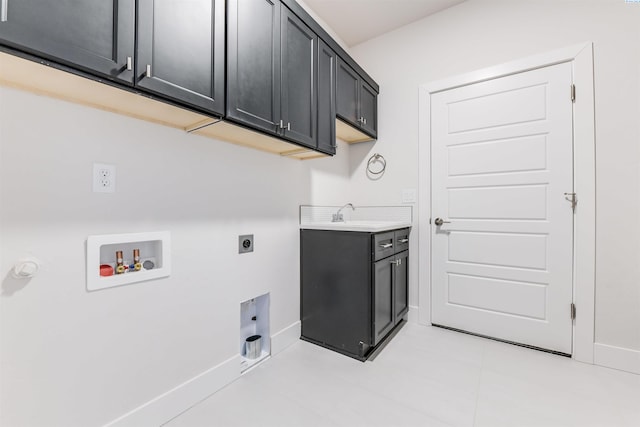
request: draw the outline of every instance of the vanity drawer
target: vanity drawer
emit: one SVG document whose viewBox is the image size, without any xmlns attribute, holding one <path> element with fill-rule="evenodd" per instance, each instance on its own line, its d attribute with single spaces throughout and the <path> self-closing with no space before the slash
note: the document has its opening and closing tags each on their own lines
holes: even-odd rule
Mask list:
<svg viewBox="0 0 640 427">
<path fill-rule="evenodd" d="M 394 254 L 396 250 L 395 247 L 395 233 L 392 231 L 388 232 L 380 233 L 374 235 L 374 245 L 373 252 L 375 261 L 385 258 Z"/>
<path fill-rule="evenodd" d="M 394 231 L 394 251 L 395 253 L 403 251 L 409 249 L 409 235 L 410 229 L 407 228 L 403 229 Z"/>
</svg>

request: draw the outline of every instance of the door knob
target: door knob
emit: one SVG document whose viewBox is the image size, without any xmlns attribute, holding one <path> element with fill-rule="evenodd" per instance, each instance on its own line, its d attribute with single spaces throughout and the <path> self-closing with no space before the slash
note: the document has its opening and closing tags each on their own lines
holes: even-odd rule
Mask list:
<svg viewBox="0 0 640 427">
<path fill-rule="evenodd" d="M 436 218 L 434 222 L 436 226 L 441 226 L 446 223 L 451 223 L 451 221 L 446 221 L 441 218 Z"/>
</svg>

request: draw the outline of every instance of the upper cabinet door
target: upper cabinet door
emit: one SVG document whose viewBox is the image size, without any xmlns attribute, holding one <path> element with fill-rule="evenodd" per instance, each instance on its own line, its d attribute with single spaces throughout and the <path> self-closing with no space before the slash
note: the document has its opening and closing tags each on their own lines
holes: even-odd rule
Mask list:
<svg viewBox="0 0 640 427">
<path fill-rule="evenodd" d="M 316 85 L 317 35 L 311 30 L 286 7 L 282 7 L 281 32 L 281 59 L 282 63 L 281 76 L 281 100 L 283 127 L 283 135 L 287 138 L 312 148 L 316 148 L 316 126 L 317 114 Z"/>
<path fill-rule="evenodd" d="M 360 90 L 360 124 L 363 131 L 375 138 L 377 137 L 377 95 L 374 89 L 370 85 L 363 81 L 361 81 Z"/>
<path fill-rule="evenodd" d="M 225 4 L 224 0 L 138 0 L 138 53 L 136 61 L 137 85 L 175 100 L 184 102 L 221 115 L 224 114 L 224 58 Z"/>
<path fill-rule="evenodd" d="M 358 74 L 347 64 L 338 57 L 337 66 L 337 93 L 336 91 L 337 103 L 336 112 L 339 117 L 357 127 L 360 126 L 358 106 L 359 102 L 360 83 Z"/>
<path fill-rule="evenodd" d="M 133 83 L 134 29 L 135 18 L 134 0 L 94 0 L 72 1 L 10 0 L 0 0 L 0 43 L 26 52 L 45 57 L 91 72 L 97 73 L 112 79 L 128 83 Z"/>
<path fill-rule="evenodd" d="M 280 48 L 280 0 L 228 0 L 227 43 L 227 117 L 237 122 L 243 123 L 273 134 L 279 134 L 281 109 L 280 102 L 281 92 L 280 83 L 281 79 Z"/>
<path fill-rule="evenodd" d="M 336 107 L 336 61 L 337 57 L 334 51 L 327 46 L 321 39 L 318 45 L 318 71 L 317 75 L 318 83 L 318 112 L 317 149 L 328 154 L 332 155 L 336 153 L 336 129 L 335 125 Z"/>
</svg>

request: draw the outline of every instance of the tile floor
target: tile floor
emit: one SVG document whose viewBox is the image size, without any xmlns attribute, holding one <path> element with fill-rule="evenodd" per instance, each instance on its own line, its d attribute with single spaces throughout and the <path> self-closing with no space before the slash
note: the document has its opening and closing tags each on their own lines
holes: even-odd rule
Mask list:
<svg viewBox="0 0 640 427">
<path fill-rule="evenodd" d="M 306 342 L 301 341 L 263 363 L 236 381 L 166 424 L 167 427 L 244 426 L 276 427 L 349 426 L 599 426 L 607 427 L 640 426 L 640 376 L 577 362 L 567 358 L 437 328 L 407 324 L 373 362 L 360 362 Z"/>
</svg>

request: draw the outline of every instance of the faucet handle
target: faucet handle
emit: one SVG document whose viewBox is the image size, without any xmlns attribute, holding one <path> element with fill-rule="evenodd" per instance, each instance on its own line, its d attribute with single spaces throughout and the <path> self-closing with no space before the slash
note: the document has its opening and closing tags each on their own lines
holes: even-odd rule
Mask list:
<svg viewBox="0 0 640 427">
<path fill-rule="evenodd" d="M 342 214 L 341 213 L 337 213 L 332 215 L 332 222 L 344 222 L 344 219 Z"/>
</svg>

